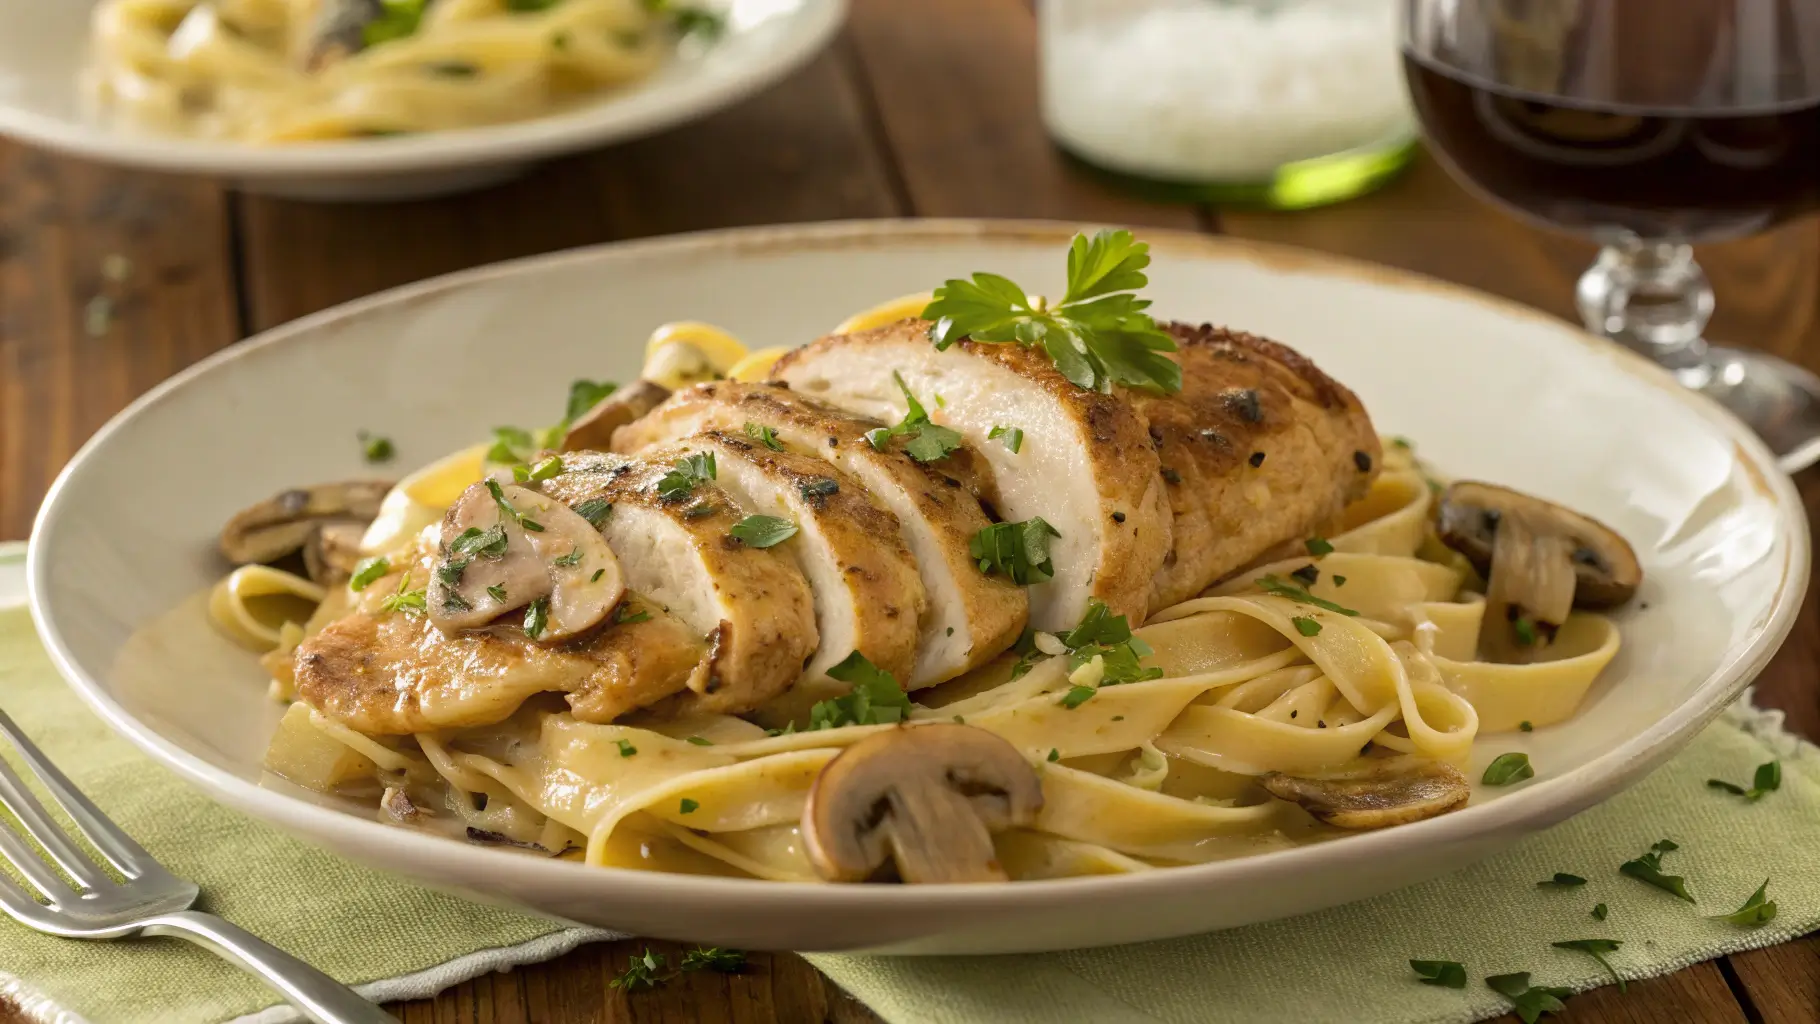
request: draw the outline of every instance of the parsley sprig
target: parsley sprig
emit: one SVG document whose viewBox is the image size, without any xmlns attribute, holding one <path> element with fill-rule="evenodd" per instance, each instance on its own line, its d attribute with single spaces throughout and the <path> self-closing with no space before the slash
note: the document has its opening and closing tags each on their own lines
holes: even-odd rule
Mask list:
<svg viewBox="0 0 1820 1024">
<path fill-rule="evenodd" d="M 1043 583 L 1053 578 L 1054 566 L 1048 550 L 1048 538 L 1060 536 L 1059 532 L 1039 516 L 1025 521 L 993 524 L 977 532 L 970 541 L 970 554 L 978 563 L 980 571 L 986 574 L 1001 573 L 1020 586 Z"/>
<path fill-rule="evenodd" d="M 1057 637 L 1068 650 L 1068 666 L 1071 672 L 1098 657 L 1102 659 L 1103 673 L 1099 686 L 1105 686 L 1161 678 L 1164 673 L 1161 667 L 1144 668 L 1140 660 L 1154 653 L 1150 645 L 1133 634 L 1127 616 L 1111 614 L 1104 602 L 1093 598 L 1080 623 L 1072 631 Z"/>
<path fill-rule="evenodd" d="M 1619 940 L 1596 938 L 1558 941 L 1551 943 L 1553 947 L 1584 952 L 1594 957 L 1616 982 L 1620 993 L 1625 992 L 1627 987 L 1625 981 L 1605 958 L 1605 954 L 1616 952 L 1623 943 Z"/>
<path fill-rule="evenodd" d="M 1705 785 L 1742 797 L 1748 801 L 1755 802 L 1764 796 L 1779 789 L 1781 780 L 1780 761 L 1772 761 L 1758 766 L 1755 771 L 1752 786 L 1748 789 L 1720 779 L 1708 779 Z"/>
<path fill-rule="evenodd" d="M 1732 924 L 1744 927 L 1759 927 L 1776 918 L 1778 908 L 1775 901 L 1766 899 L 1767 886 L 1770 880 L 1766 879 L 1738 911 L 1729 914 L 1717 916 L 1711 919 L 1727 921 Z"/>
<path fill-rule="evenodd" d="M 850 684 L 852 688 L 848 694 L 816 703 L 811 709 L 810 730 L 816 730 L 855 725 L 892 724 L 906 719 L 913 705 L 892 675 L 874 665 L 856 649 L 839 663 L 826 670 L 830 677 Z"/>
<path fill-rule="evenodd" d="M 1697 902 L 1687 891 L 1684 876 L 1664 874 L 1661 869 L 1661 856 L 1680 848 L 1672 840 L 1664 839 L 1652 845 L 1649 851 L 1637 858 L 1622 864 L 1619 869 L 1620 873 L 1632 877 L 1666 891 L 1690 903 Z"/>
<path fill-rule="evenodd" d="M 396 591 L 382 599 L 380 609 L 385 612 L 400 612 L 413 617 L 423 614 L 427 608 L 426 588 L 408 589 L 412 577 L 408 571 L 402 574 Z"/>
<path fill-rule="evenodd" d="M 642 954 L 633 957 L 626 971 L 609 983 L 611 987 L 632 991 L 657 988 L 682 974 L 705 970 L 711 970 L 720 973 L 741 973 L 748 968 L 746 952 L 716 947 L 699 947 L 685 952 L 676 971 L 666 971 L 667 958 L 647 947 Z M 682 803 L 685 814 L 699 806 L 695 801 L 684 799 Z"/>
<path fill-rule="evenodd" d="M 927 463 L 941 459 L 962 446 L 964 439 L 958 431 L 932 422 L 925 408 L 907 386 L 898 372 L 893 370 L 892 378 L 906 399 L 907 411 L 904 419 L 894 426 L 876 428 L 863 435 L 875 450 L 885 451 L 894 437 L 908 438 L 904 451 L 918 462 Z"/>
<path fill-rule="evenodd" d="M 950 279 L 937 289 L 921 316 L 935 323 L 929 335 L 938 349 L 945 349 L 964 338 L 987 343 L 1011 342 L 1043 349 L 1066 379 L 1084 389 L 1109 392 L 1114 384 L 1172 393 L 1181 390 L 1181 367 L 1159 353 L 1176 350 L 1175 343 L 1145 311 L 1150 304 L 1133 293 L 1147 285 L 1148 247 L 1124 230 L 1102 230 L 1091 238 L 1077 234 L 1068 249 L 1066 293 L 1054 306 L 1032 299 L 1015 283 L 997 274 L 980 272 L 967 279 Z"/>
<path fill-rule="evenodd" d="M 1518 972 L 1509 974 L 1486 977 L 1486 985 L 1511 1001 L 1518 1017 L 1525 1024 L 1536 1024 L 1543 1013 L 1558 1013 L 1566 1009 L 1562 1001 L 1573 993 L 1571 989 L 1562 987 L 1529 986 L 1529 972 Z"/>
<path fill-rule="evenodd" d="M 657 491 L 662 499 L 674 502 L 684 500 L 698 485 L 717 478 L 717 468 L 714 452 L 701 452 L 676 460 L 671 471 L 657 482 Z"/>
<path fill-rule="evenodd" d="M 1458 962 L 1435 960 L 1412 960 L 1408 962 L 1422 984 L 1459 989 L 1463 989 L 1467 981 L 1467 974 L 1464 965 Z"/>
</svg>

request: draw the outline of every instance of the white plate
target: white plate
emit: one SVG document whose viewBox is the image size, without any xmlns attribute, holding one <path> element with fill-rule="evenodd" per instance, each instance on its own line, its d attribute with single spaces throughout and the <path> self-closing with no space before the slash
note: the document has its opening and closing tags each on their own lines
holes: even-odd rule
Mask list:
<svg viewBox="0 0 1820 1024">
<path fill-rule="evenodd" d="M 391 199 L 445 194 L 495 183 L 517 174 L 535 160 L 643 136 L 707 114 L 749 96 L 803 64 L 827 43 L 843 19 L 847 0 L 722 0 L 711 5 L 728 13 L 728 30 L 715 44 L 672 61 L 649 78 L 564 114 L 504 125 L 386 138 L 279 146 L 256 146 L 151 134 L 104 123 L 85 100 L 78 79 L 88 51 L 88 20 L 95 0 L 0 0 L 0 134 L 103 162 L 156 170 L 221 177 L 250 190 L 305 198 L 339 200 Z"/>
<path fill-rule="evenodd" d="M 220 801 L 358 860 L 471 894 L 636 933 L 750 948 L 832 949 L 879 946 L 912 953 L 1041 950 L 1156 938 L 1288 916 L 1390 890 L 1463 865 L 1610 797 L 1679 748 L 1762 668 L 1790 627 L 1810 572 L 1806 519 L 1791 483 L 1747 428 L 1640 359 L 1545 316 L 1454 287 L 1356 263 L 1196 236 L 1148 232 L 1157 254 L 1148 291 L 1161 315 L 1236 324 L 1295 344 L 1360 393 L 1383 431 L 1411 436 L 1444 470 L 1503 482 L 1592 513 L 1621 530 L 1639 549 L 1648 576 L 1639 602 L 1618 614 L 1626 647 L 1568 724 L 1481 741 L 1474 770 L 1503 750 L 1527 750 L 1540 773 L 1532 783 L 1477 794 L 1468 808 L 1435 819 L 1310 847 L 1149 874 L 968 887 L 816 886 L 605 870 L 482 848 L 377 823 L 371 809 L 334 807 L 278 782 L 261 786 L 259 757 L 279 713 L 252 658 L 210 634 L 195 604 L 170 612 L 219 577 L 211 539 L 230 512 L 291 485 L 365 474 L 354 432 L 363 427 L 394 438 L 406 468 L 479 438 L 493 425 L 554 420 L 571 377 L 634 377 L 643 336 L 658 322 L 692 317 L 727 325 L 754 345 L 802 342 L 865 305 L 983 268 L 1055 295 L 1070 227 L 1036 224 L 910 221 L 746 230 L 606 246 L 471 271 L 389 292 L 290 324 L 214 356 L 160 387 L 113 420 L 73 459 L 40 512 L 29 564 L 34 612 L 54 657 L 77 689 L 114 727 Z M 155 642 L 129 642 L 137 629 L 168 614 L 176 631 Z"/>
</svg>

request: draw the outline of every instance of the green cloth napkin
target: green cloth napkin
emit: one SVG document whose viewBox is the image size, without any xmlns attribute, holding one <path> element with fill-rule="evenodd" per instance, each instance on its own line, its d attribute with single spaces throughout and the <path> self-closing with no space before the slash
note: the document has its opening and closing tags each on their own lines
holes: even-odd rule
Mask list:
<svg viewBox="0 0 1820 1024">
<path fill-rule="evenodd" d="M 1820 925 L 1820 761 L 1812 748 L 1779 732 L 1774 715 L 1740 709 L 1706 731 L 1681 756 L 1618 798 L 1492 860 L 1402 892 L 1286 921 L 1179 940 L 1055 954 L 1003 957 L 913 958 L 813 955 L 812 962 L 894 1024 L 982 1024 L 1291 1022 L 1295 1024 L 1470 1021 L 1503 1012 L 1509 1005 L 1484 987 L 1485 975 L 1528 970 L 1534 983 L 1586 989 L 1610 980 L 1589 956 L 1549 948 L 1552 940 L 1603 937 L 1626 940 L 1610 961 L 1627 979 L 1665 973 L 1723 953 L 1783 941 Z M 23 610 L 0 611 L 0 705 L 111 815 L 171 869 L 203 886 L 206 909 L 218 912 L 379 999 L 423 995 L 482 972 L 552 957 L 580 942 L 611 935 L 469 903 L 354 866 L 213 804 L 108 731 L 63 684 L 46 658 Z M 220 1021 L 273 1006 L 269 991 L 237 970 L 177 939 L 81 944 L 42 936 L 0 918 L 0 992 L 38 992 L 37 1015 L 48 1020 L 67 1010 L 97 1024 Z M 1666 836 L 1681 844 L 1665 868 L 1686 876 L 1698 907 L 1616 873 L 1617 866 Z M 1782 789 L 1754 804 L 1704 787 L 1709 776 L 1747 782 L 1755 765 L 1775 758 L 1784 762 Z M 1733 912 L 1767 875 L 1781 913 L 1768 926 L 1747 930 L 1701 916 Z M 1464 992 L 1420 985 L 1407 966 L 1410 958 L 1461 960 L 1472 976 Z M 1589 884 L 1560 891 L 1535 887 L 1559 870 L 1585 876 Z M 9 585 L 8 549 L 0 545 L 0 606 Z M 1611 908 L 1605 923 L 1588 915 L 1598 901 Z M 258 1014 L 259 1021 L 291 1019 L 285 1009 Z"/>
</svg>

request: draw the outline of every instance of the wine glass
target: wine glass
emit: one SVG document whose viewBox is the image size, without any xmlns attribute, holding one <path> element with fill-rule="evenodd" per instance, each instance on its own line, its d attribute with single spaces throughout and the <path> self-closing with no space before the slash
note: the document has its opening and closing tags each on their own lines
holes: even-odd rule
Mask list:
<svg viewBox="0 0 1820 1024">
<path fill-rule="evenodd" d="M 1755 233 L 1820 208 L 1820 0 L 1405 0 L 1404 65 L 1419 120 L 1440 160 L 1466 185 L 1518 215 L 1597 240 L 1604 248 L 1577 284 L 1577 304 L 1588 328 L 1631 347 L 1673 372 L 1683 384 L 1716 399 L 1759 433 L 1791 473 L 1820 460 L 1820 377 L 1768 354 L 1709 346 L 1703 337 L 1715 296 L 1689 245 Z"/>
</svg>

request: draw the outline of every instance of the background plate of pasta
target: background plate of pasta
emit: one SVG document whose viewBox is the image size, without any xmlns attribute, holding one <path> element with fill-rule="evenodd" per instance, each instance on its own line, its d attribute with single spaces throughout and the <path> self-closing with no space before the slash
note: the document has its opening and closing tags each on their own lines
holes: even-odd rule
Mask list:
<svg viewBox="0 0 1820 1024">
<path fill-rule="evenodd" d="M 1295 915 L 1447 872 L 1609 797 L 1676 750 L 1743 688 L 1784 637 L 1808 579 L 1806 520 L 1790 483 L 1747 429 L 1634 358 L 1537 313 L 1419 278 L 1323 257 L 1166 232 L 1081 231 L 1047 224 L 926 221 L 747 230 L 606 246 L 457 274 L 366 299 L 274 330 L 205 361 L 130 407 L 77 455 L 46 502 L 31 543 L 31 600 L 48 645 L 73 685 L 121 732 L 217 799 L 350 857 L 452 889 L 636 933 L 756 948 L 1006 953 L 1144 940 Z"/>
<path fill-rule="evenodd" d="M 99 0 L 51 5 L 3 0 L 0 11 L 0 132 L 103 161 L 232 178 L 252 189 L 313 198 L 368 199 L 431 195 L 475 187 L 513 175 L 536 159 L 644 135 L 710 112 L 759 90 L 804 63 L 828 41 L 844 14 L 844 0 Z"/>
</svg>

